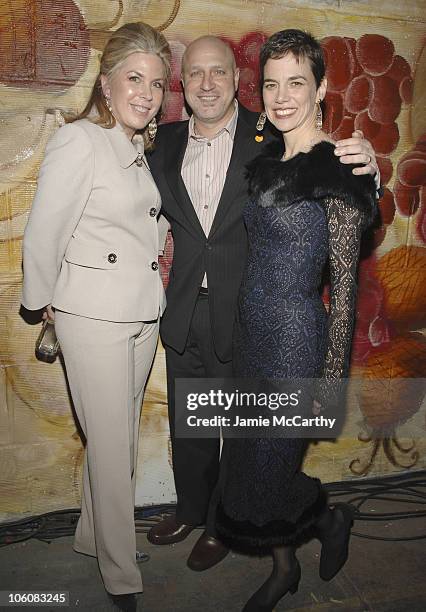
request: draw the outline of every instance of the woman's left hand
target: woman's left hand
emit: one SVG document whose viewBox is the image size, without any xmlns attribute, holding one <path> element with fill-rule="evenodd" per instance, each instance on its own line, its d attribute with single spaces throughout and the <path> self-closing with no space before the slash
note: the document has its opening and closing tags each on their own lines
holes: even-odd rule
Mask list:
<svg viewBox="0 0 426 612">
<path fill-rule="evenodd" d="M 359 175 L 368 174 L 375 175 L 379 171 L 374 150 L 370 142 L 364 138 L 362 131 L 358 130 L 352 133 L 352 138 L 336 141 L 335 154 L 339 156 L 342 163 L 351 164 L 364 164 L 363 166 L 353 169 L 353 174 Z"/>
<path fill-rule="evenodd" d="M 54 322 L 55 316 L 54 310 L 50 303 L 45 309 L 43 313 L 42 318 L 44 320 L 48 319 L 53 322 Z"/>
</svg>

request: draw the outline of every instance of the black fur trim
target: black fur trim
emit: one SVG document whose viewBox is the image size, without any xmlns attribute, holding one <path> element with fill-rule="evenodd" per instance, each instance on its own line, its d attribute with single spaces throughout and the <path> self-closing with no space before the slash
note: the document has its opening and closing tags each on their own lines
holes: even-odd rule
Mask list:
<svg viewBox="0 0 426 612">
<path fill-rule="evenodd" d="M 258 526 L 246 520 L 240 521 L 233 519 L 226 514 L 221 503 L 217 506 L 216 519 L 216 529 L 218 538 L 230 548 L 236 551 L 251 555 L 263 555 L 270 554 L 272 547 L 284 545 L 293 545 L 297 546 L 312 539 L 316 534 L 316 523 L 328 504 L 328 495 L 318 479 L 319 494 L 315 502 L 305 510 L 295 523 L 284 520 L 277 520 L 271 521 L 262 526 Z"/>
<path fill-rule="evenodd" d="M 300 153 L 285 162 L 281 162 L 282 150 L 282 144 L 278 142 L 272 143 L 266 147 L 264 152 L 247 165 L 247 175 L 250 193 L 257 199 L 260 206 L 286 207 L 298 201 L 312 199 L 316 200 L 334 196 L 342 199 L 349 205 L 363 212 L 366 225 L 371 223 L 377 212 L 376 195 L 376 187 L 372 176 L 368 175 L 357 176 L 352 174 L 352 169 L 357 166 L 350 164 L 342 164 L 334 153 L 334 144 L 325 141 L 317 144 L 307 153 Z"/>
</svg>

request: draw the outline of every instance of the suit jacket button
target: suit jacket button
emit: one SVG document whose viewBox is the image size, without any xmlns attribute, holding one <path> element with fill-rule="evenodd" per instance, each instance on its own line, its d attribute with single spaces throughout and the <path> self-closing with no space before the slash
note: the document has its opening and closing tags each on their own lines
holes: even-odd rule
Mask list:
<svg viewBox="0 0 426 612">
<path fill-rule="evenodd" d="M 205 246 L 207 250 L 211 250 L 212 248 L 211 244 L 207 241 L 205 244 Z"/>
<path fill-rule="evenodd" d="M 149 214 L 151 217 L 155 217 L 157 213 L 157 211 L 155 207 L 153 207 L 149 210 Z"/>
<path fill-rule="evenodd" d="M 154 271 L 158 270 L 159 266 L 158 262 L 155 261 L 151 263 L 151 267 Z"/>
<path fill-rule="evenodd" d="M 115 253 L 112 253 L 108 254 L 108 262 L 112 264 L 116 263 L 117 259 L 117 255 Z"/>
</svg>

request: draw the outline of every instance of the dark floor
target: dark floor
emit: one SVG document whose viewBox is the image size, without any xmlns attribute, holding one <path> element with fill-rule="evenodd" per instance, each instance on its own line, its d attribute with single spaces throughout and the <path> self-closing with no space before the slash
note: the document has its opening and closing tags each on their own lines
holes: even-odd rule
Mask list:
<svg viewBox="0 0 426 612">
<path fill-rule="evenodd" d="M 299 590 L 295 595 L 286 595 L 277 607 L 277 612 L 288 610 L 297 611 L 316 610 L 327 611 L 422 612 L 426 610 L 426 540 L 390 542 L 362 538 L 352 535 L 349 560 L 339 574 L 329 583 L 322 582 L 318 575 L 320 544 L 314 540 L 297 551 L 303 572 Z M 151 561 L 140 565 L 144 582 L 144 593 L 138 597 L 138 609 L 147 612 L 240 612 L 247 598 L 267 577 L 271 563 L 269 559 L 249 558 L 231 554 L 219 565 L 204 573 L 194 573 L 186 567 L 186 559 L 200 532 L 196 530 L 184 542 L 170 546 L 153 546 L 148 543 L 144 534 L 137 534 L 138 548 L 150 553 Z M 96 559 L 77 554 L 71 548 L 72 537 L 56 539 L 50 544 L 35 540 L 0 548 L 0 590 L 40 591 L 45 590 L 67 590 L 70 594 L 70 606 L 82 610 L 112 610 L 99 575 Z M 414 536 L 426 533 L 425 519 L 375 523 L 357 520 L 352 531 L 365 534 L 390 537 Z M 371 513 L 401 511 L 401 506 L 391 502 L 377 502 L 364 509 Z M 49 607 L 44 609 L 59 610 L 59 608 Z"/>
</svg>

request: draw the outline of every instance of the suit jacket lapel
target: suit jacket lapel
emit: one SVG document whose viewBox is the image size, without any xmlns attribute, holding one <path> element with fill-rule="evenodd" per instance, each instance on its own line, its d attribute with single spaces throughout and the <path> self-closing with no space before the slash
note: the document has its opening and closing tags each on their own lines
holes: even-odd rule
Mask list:
<svg viewBox="0 0 426 612">
<path fill-rule="evenodd" d="M 204 233 L 182 178 L 181 174 L 181 170 L 187 144 L 188 132 L 188 124 L 186 121 L 182 126 L 183 129 L 176 135 L 175 143 L 170 143 L 165 156 L 165 166 L 164 170 L 166 178 L 172 193 L 180 208 L 187 218 L 193 228 L 198 233 L 204 234 Z"/>
<path fill-rule="evenodd" d="M 249 126 L 244 117 L 244 109 L 240 106 L 232 153 L 224 185 L 214 220 L 210 231 L 209 238 L 212 237 L 220 226 L 233 202 L 236 194 L 244 189 L 245 177 L 245 165 L 252 159 L 256 152 L 256 142 L 254 139 L 256 132 Z"/>
</svg>

